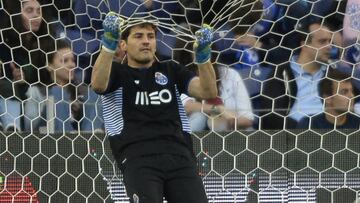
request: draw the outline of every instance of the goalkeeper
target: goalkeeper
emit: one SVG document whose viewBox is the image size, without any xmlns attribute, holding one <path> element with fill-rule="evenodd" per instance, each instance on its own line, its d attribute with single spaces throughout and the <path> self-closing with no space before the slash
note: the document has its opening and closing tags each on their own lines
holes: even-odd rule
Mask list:
<svg viewBox="0 0 360 203">
<path fill-rule="evenodd" d="M 199 71 L 199 77 L 195 76 L 192 72 L 173 62 L 158 62 L 155 57 L 156 47 L 156 23 L 142 18 L 124 20 L 114 13 L 110 12 L 106 16 L 103 23 L 104 33 L 102 40 L 102 48 L 93 68 L 92 77 L 92 87 L 97 93 L 102 94 L 103 112 L 106 130 L 108 135 L 113 154 L 123 175 L 123 179 L 130 202 L 151 203 L 162 203 L 164 197 L 170 203 L 199 203 L 208 202 L 201 178 L 197 174 L 196 159 L 193 152 L 189 125 L 184 108 L 180 99 L 180 93 L 186 93 L 197 98 L 204 99 L 215 98 L 217 93 L 215 74 L 210 59 L 210 46 L 213 34 L 211 28 L 206 25 L 196 32 L 196 39 L 194 45 L 195 58 Z M 116 48 L 126 51 L 126 63 L 122 64 L 112 61 Z"/>
</svg>

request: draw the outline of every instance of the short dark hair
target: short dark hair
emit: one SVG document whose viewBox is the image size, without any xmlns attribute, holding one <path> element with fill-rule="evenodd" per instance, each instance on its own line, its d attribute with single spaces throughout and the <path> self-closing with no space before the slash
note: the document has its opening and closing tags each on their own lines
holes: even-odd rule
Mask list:
<svg viewBox="0 0 360 203">
<path fill-rule="evenodd" d="M 334 95 L 333 92 L 333 87 L 334 83 L 332 82 L 352 82 L 352 80 L 351 76 L 348 75 L 338 71 L 338 70 L 333 69 L 329 69 L 327 76 L 322 79 L 319 84 L 319 96 L 322 98 L 327 98 L 325 97 Z"/>
<path fill-rule="evenodd" d="M 157 30 L 157 26 L 154 24 L 149 22 L 145 22 L 143 23 L 137 24 L 126 28 L 121 34 L 121 40 L 125 40 L 125 42 L 128 38 L 132 29 L 133 28 L 138 26 L 139 27 L 143 28 L 150 25 L 153 29 L 155 32 L 156 34 Z"/>
<path fill-rule="evenodd" d="M 325 27 L 329 29 L 329 30 L 333 30 L 333 26 L 328 21 L 318 17 L 310 16 L 305 18 L 300 21 L 296 28 L 299 37 L 299 41 L 302 42 L 302 41 L 306 42 L 307 40 L 310 41 L 311 41 L 311 36 L 312 38 L 310 31 L 310 26 L 316 24 L 320 25 L 321 27 Z"/>
<path fill-rule="evenodd" d="M 59 39 L 55 40 L 48 40 L 44 49 L 44 50 L 46 53 L 47 60 L 48 64 L 53 62 L 53 60 L 57 51 L 66 48 L 70 48 L 71 50 L 71 44 L 69 40 L 65 39 Z M 42 67 L 39 71 L 40 77 L 40 81 L 46 85 L 49 85 L 53 83 L 52 79 L 51 79 L 49 71 L 45 68 L 47 67 Z"/>
</svg>

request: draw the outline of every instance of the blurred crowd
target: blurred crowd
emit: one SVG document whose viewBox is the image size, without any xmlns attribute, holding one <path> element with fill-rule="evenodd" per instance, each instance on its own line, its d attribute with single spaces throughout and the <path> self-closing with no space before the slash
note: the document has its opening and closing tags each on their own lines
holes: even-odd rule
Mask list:
<svg viewBox="0 0 360 203">
<path fill-rule="evenodd" d="M 114 11 L 126 18 L 136 14 L 150 14 L 161 22 L 157 35 L 157 59 L 162 60 L 174 60 L 196 72 L 196 67 L 193 62 L 192 39 L 188 37 L 204 23 L 210 24 L 215 30 L 212 58 L 216 72 L 219 97 L 208 101 L 199 101 L 186 95 L 181 95 L 181 99 L 189 118 L 192 131 L 212 130 L 217 132 L 239 130 L 320 129 L 359 129 L 360 102 L 358 101 L 360 48 L 358 42 L 360 27 L 360 0 L 331 1 L 327 0 L 249 0 L 195 1 L 181 0 L 177 1 L 163 0 L 71 0 L 54 1 L 50 0 L 2 0 L 0 7 L 1 28 L 0 53 L 1 66 L 0 71 L 0 128 L 4 131 L 56 133 L 87 131 L 104 132 L 100 97 L 90 89 L 91 68 L 100 48 L 100 37 L 102 33 L 102 21 L 108 11 Z M 124 53 L 118 49 L 114 60 L 123 61 Z"/>
</svg>

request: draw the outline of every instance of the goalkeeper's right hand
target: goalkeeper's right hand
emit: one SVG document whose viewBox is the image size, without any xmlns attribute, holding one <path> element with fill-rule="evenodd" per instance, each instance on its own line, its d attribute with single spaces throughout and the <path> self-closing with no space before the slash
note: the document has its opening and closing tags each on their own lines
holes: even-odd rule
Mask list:
<svg viewBox="0 0 360 203">
<path fill-rule="evenodd" d="M 122 19 L 119 15 L 114 12 L 110 12 L 106 15 L 105 19 L 102 24 L 104 30 L 104 34 L 102 36 L 102 44 L 107 50 L 114 53 L 118 45 L 119 40 L 121 33 L 121 28 L 124 24 L 124 19 Z"/>
</svg>

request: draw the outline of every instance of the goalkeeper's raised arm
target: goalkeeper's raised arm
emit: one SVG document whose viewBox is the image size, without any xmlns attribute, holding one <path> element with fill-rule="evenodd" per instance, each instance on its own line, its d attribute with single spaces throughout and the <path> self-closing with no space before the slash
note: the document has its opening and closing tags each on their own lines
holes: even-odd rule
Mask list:
<svg viewBox="0 0 360 203">
<path fill-rule="evenodd" d="M 202 28 L 195 33 L 196 37 L 196 40 L 194 44 L 195 62 L 198 66 L 199 72 L 199 77 L 194 79 L 190 82 L 188 91 L 191 96 L 201 99 L 207 99 L 216 97 L 218 93 L 216 83 L 216 77 L 214 69 L 210 60 L 211 56 L 211 45 L 213 37 L 213 30 L 210 26 L 205 24 Z"/>
<path fill-rule="evenodd" d="M 121 28 L 124 24 L 124 20 L 117 14 L 113 12 L 109 12 L 106 16 L 104 20 L 102 26 L 103 24 L 104 33 L 101 40 L 102 46 L 100 53 L 94 65 L 92 72 L 91 84 L 93 89 L 97 92 L 104 92 L 107 88 L 109 81 L 111 72 L 111 68 L 114 55 L 119 43 L 119 41 L 121 34 Z"/>
</svg>

